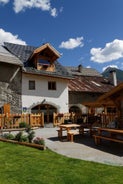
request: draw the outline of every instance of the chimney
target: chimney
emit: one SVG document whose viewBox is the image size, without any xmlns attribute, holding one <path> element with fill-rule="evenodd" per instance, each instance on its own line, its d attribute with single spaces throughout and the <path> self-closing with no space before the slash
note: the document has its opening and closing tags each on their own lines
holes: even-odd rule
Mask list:
<svg viewBox="0 0 123 184">
<path fill-rule="evenodd" d="M 116 86 L 117 86 L 117 79 L 116 74 L 116 70 L 114 69 L 115 70 L 111 70 L 110 72 L 112 76 L 111 77 L 113 80 L 113 85 Z"/>
<path fill-rule="evenodd" d="M 78 66 L 78 72 L 82 73 L 80 72 L 82 72 L 82 68 L 83 68 L 81 64 Z"/>
</svg>

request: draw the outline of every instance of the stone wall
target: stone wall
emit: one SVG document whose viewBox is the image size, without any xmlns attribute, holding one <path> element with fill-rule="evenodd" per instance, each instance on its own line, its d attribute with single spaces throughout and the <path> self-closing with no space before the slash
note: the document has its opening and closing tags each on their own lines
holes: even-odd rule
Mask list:
<svg viewBox="0 0 123 184">
<path fill-rule="evenodd" d="M 21 87 L 22 79 L 21 68 L 19 66 L 6 64 L 0 64 L 0 107 L 4 107 L 2 106 L 6 103 L 9 103 L 11 108 L 11 113 L 21 113 L 22 109 L 21 92 L 22 91 Z"/>
</svg>

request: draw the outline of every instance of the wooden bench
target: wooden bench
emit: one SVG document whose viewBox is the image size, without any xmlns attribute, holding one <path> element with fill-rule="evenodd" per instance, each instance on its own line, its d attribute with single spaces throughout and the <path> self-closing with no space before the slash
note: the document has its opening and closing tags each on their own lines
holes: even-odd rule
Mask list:
<svg viewBox="0 0 123 184">
<path fill-rule="evenodd" d="M 75 130 L 71 130 L 67 133 L 67 137 L 68 141 L 69 141 L 73 142 L 74 138 L 74 135 L 79 135 L 80 134 L 79 131 Z"/>
<path fill-rule="evenodd" d="M 123 143 L 123 140 L 116 138 L 109 137 L 100 135 L 93 135 L 95 142 L 96 145 L 100 144 L 101 139 L 107 140 L 120 143 Z"/>
</svg>

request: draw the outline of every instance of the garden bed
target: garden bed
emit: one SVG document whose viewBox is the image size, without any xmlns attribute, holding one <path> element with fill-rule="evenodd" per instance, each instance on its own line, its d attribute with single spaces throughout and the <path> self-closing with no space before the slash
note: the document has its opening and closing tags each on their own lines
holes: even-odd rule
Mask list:
<svg viewBox="0 0 123 184">
<path fill-rule="evenodd" d="M 47 148 L 45 147 L 47 146 L 38 144 L 26 142 L 21 142 L 13 140 L 6 139 L 4 138 L 0 138 L 0 141 L 12 143 L 26 146 L 36 148 L 41 150 L 45 150 Z"/>
</svg>

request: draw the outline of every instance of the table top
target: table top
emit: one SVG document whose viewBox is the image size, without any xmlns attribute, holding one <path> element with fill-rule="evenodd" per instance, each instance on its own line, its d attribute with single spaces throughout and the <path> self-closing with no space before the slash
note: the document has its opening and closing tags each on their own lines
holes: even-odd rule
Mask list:
<svg viewBox="0 0 123 184">
<path fill-rule="evenodd" d="M 123 129 L 117 129 L 107 128 L 99 127 L 98 130 L 100 131 L 104 131 L 118 133 L 123 133 Z"/>
<path fill-rule="evenodd" d="M 78 124 L 63 124 L 59 125 L 59 127 L 66 128 L 71 128 L 80 127 L 80 125 Z"/>
</svg>

